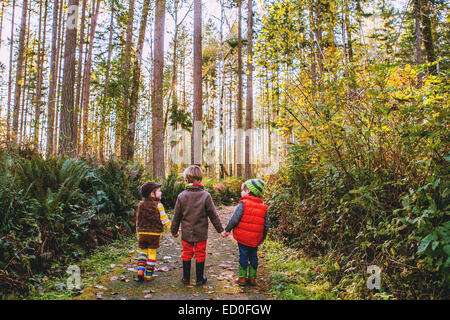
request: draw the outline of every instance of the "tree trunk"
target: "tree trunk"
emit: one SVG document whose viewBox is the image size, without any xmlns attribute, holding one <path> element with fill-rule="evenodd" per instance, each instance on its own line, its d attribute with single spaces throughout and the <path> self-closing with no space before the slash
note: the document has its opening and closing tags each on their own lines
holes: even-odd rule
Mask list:
<svg viewBox="0 0 450 320">
<path fill-rule="evenodd" d="M 61 98 L 62 100 L 60 120 L 59 154 L 69 156 L 75 156 L 75 123 L 74 112 L 75 114 L 74 97 L 75 74 L 76 58 L 77 30 L 78 14 L 78 0 L 69 0 L 68 14 L 67 19 L 66 28 L 63 77 L 62 94 Z"/>
<path fill-rule="evenodd" d="M 138 40 L 136 57 L 133 71 L 132 84 L 132 93 L 130 99 L 131 112 L 130 116 L 130 120 L 128 126 L 127 135 L 127 150 L 126 159 L 131 161 L 134 157 L 134 150 L 137 112 L 139 96 L 140 82 L 141 76 L 142 54 L 149 11 L 150 4 L 150 0 L 144 0 L 143 9 L 143 14 L 140 27 L 139 36 Z"/>
<path fill-rule="evenodd" d="M 164 40 L 165 18 L 165 0 L 157 0 L 156 4 L 155 17 L 154 46 L 154 60 L 152 106 L 152 142 L 153 164 L 153 177 L 164 177 L 165 173 L 164 156 L 164 151 L 163 112 L 163 79 L 164 57 Z"/>
<path fill-rule="evenodd" d="M 415 60 L 417 65 L 421 65 L 423 63 L 422 58 L 422 37 L 420 21 L 420 16 L 421 12 L 420 8 L 421 8 L 420 0 L 414 0 L 414 9 L 415 31 L 415 35 L 416 39 L 415 44 Z M 422 87 L 422 73 L 417 74 L 417 86 L 418 88 Z"/>
<path fill-rule="evenodd" d="M 111 65 L 112 47 L 112 43 L 114 27 L 114 15 L 115 11 L 114 2 L 111 2 L 111 12 L 109 29 L 109 33 L 108 52 L 106 70 L 105 81 L 105 85 L 102 97 L 101 110 L 100 128 L 99 139 L 99 147 L 100 159 L 103 163 L 104 159 L 104 151 L 105 135 L 106 125 L 105 120 L 106 122 L 106 109 L 107 111 L 106 102 L 109 87 L 110 71 Z"/>
<path fill-rule="evenodd" d="M 82 86 L 83 54 L 84 52 L 83 47 L 85 43 L 85 27 L 86 13 L 85 15 L 86 10 L 87 0 L 81 0 L 84 2 L 82 3 L 81 22 L 79 40 L 78 51 L 79 51 L 77 71 L 76 97 L 75 100 L 75 113 L 74 117 L 75 121 L 75 127 L 76 125 L 75 131 L 77 132 L 76 137 L 75 146 L 76 144 L 76 153 L 79 154 L 79 143 L 80 143 L 79 139 L 80 135 L 78 126 L 80 125 L 78 120 L 81 108 L 80 104 L 81 98 Z"/>
<path fill-rule="evenodd" d="M 242 100 L 243 96 L 243 84 L 242 73 L 243 69 L 242 56 L 242 12 L 242 0 L 238 0 L 238 71 L 237 69 L 238 77 L 238 86 L 237 109 L 236 121 L 237 125 L 237 140 L 236 147 L 237 145 L 236 156 L 237 165 L 236 170 L 236 174 L 239 178 L 243 175 L 242 160 L 244 151 L 243 144 L 243 138 L 242 134 L 243 126 L 243 104 Z"/>
<path fill-rule="evenodd" d="M 194 164 L 200 165 L 202 161 L 202 118 L 203 114 L 202 103 L 202 5 L 201 0 L 194 0 L 194 41 L 193 45 L 194 49 L 194 61 L 193 84 L 194 95 L 193 118 L 192 142 L 191 149 L 191 163 Z"/>
<path fill-rule="evenodd" d="M 422 13 L 423 35 L 423 40 L 425 47 L 426 54 L 428 63 L 433 63 L 436 59 L 434 49 L 434 43 L 432 35 L 431 17 L 432 11 L 433 6 L 431 0 L 422 0 L 422 5 L 421 9 Z M 437 71 L 436 66 L 432 66 L 428 69 L 430 73 L 436 73 Z"/>
<path fill-rule="evenodd" d="M 35 147 L 38 148 L 39 144 L 39 131 L 40 123 L 42 91 L 43 73 L 43 65 L 44 65 L 43 61 L 45 49 L 46 39 L 46 32 L 48 5 L 48 0 L 45 0 L 44 25 L 44 29 L 42 43 L 41 45 L 41 39 L 39 39 L 38 46 L 39 47 L 38 52 L 38 60 L 37 64 L 38 70 L 36 88 L 35 106 L 34 141 Z M 41 33 L 41 21 L 39 24 L 39 38 Z M 41 7 L 39 11 L 42 11 L 42 0 L 40 2 Z"/>
<path fill-rule="evenodd" d="M 252 170 L 251 166 L 252 158 L 251 160 L 252 134 L 251 134 L 253 127 L 253 78 L 252 80 L 253 72 L 253 10 L 252 12 L 253 0 L 248 0 L 248 30 L 247 39 L 248 43 L 247 62 L 247 89 L 246 112 L 246 124 L 245 147 L 245 178 L 250 179 L 252 175 Z"/>
<path fill-rule="evenodd" d="M 13 116 L 13 143 L 16 144 L 18 143 L 19 118 L 20 104 L 20 98 L 22 90 L 22 86 L 24 81 L 22 71 L 23 73 L 23 65 L 25 50 L 25 42 L 26 28 L 27 18 L 28 4 L 28 0 L 23 1 L 21 26 L 19 38 L 19 45 L 17 62 L 16 75 L 15 94 Z"/>
<path fill-rule="evenodd" d="M 224 9 L 224 1 L 222 0 L 220 2 L 221 13 L 220 32 L 220 49 L 221 71 L 220 91 L 219 108 L 219 130 L 220 134 L 219 145 L 220 146 L 219 151 L 219 165 L 220 171 L 219 176 L 222 180 L 225 174 L 224 151 L 224 125 L 223 102 L 224 98 L 225 78 L 225 62 L 223 41 L 223 31 Z"/>
<path fill-rule="evenodd" d="M 126 41 L 123 56 L 124 61 L 123 62 L 124 79 L 123 80 L 124 85 L 123 90 L 123 104 L 122 113 L 120 116 L 120 120 L 121 125 L 119 126 L 120 145 L 120 155 L 122 160 L 126 160 L 126 154 L 128 147 L 127 133 L 128 121 L 130 112 L 129 108 L 130 104 L 129 102 L 130 97 L 129 93 L 130 87 L 130 81 L 129 77 L 131 68 L 131 60 L 132 38 L 133 32 L 134 14 L 135 0 L 129 0 L 129 6 L 128 17 L 126 35 Z"/>
<path fill-rule="evenodd" d="M 53 149 L 54 144 L 53 143 L 54 119 L 55 119 L 55 105 L 56 87 L 57 77 L 56 77 L 58 61 L 57 50 L 58 27 L 59 21 L 58 17 L 59 9 L 59 0 L 53 1 L 53 14 L 52 37 L 51 51 L 50 72 L 50 78 L 48 106 L 47 125 L 47 157 L 53 154 L 54 150 Z"/>
<path fill-rule="evenodd" d="M 10 123 L 11 111 L 11 107 L 12 85 L 12 78 L 13 58 L 14 31 L 15 9 L 15 0 L 13 0 L 13 7 L 11 23 L 10 53 L 9 62 L 9 66 L 8 87 L 8 93 L 7 114 L 7 142 L 9 143 L 11 138 L 10 136 L 11 132 Z"/>
<path fill-rule="evenodd" d="M 84 70 L 83 88 L 82 97 L 83 119 L 83 141 L 82 152 L 83 156 L 87 156 L 88 142 L 88 123 L 89 109 L 90 87 L 92 67 L 92 60 L 94 41 L 94 37 L 97 24 L 97 19 L 99 11 L 101 1 L 97 0 L 94 5 L 92 9 L 91 24 L 90 28 L 89 43 L 89 48 L 87 54 L 87 61 Z"/>
</svg>

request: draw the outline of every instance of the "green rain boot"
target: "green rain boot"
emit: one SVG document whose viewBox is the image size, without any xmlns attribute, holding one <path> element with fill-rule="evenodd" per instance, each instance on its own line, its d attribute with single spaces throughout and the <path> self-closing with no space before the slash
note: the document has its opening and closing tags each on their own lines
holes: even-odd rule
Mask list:
<svg viewBox="0 0 450 320">
<path fill-rule="evenodd" d="M 247 269 L 244 269 L 239 263 L 238 275 L 238 279 L 236 281 L 237 284 L 241 286 L 242 286 L 246 285 L 247 271 Z"/>
<path fill-rule="evenodd" d="M 253 268 L 250 264 L 249 266 L 249 276 L 247 280 L 247 283 L 251 286 L 256 286 L 256 280 L 257 268 Z"/>
</svg>

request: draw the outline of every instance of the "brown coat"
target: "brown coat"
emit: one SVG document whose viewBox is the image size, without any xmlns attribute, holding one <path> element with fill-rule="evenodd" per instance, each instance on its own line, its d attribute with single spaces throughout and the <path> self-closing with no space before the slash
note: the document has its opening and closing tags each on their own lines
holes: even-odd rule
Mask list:
<svg viewBox="0 0 450 320">
<path fill-rule="evenodd" d="M 218 233 L 220 233 L 224 230 L 210 194 L 202 188 L 198 186 L 191 186 L 179 194 L 175 206 L 171 229 L 172 234 L 177 234 L 181 222 L 182 235 L 181 239 L 187 242 L 197 242 L 206 241 L 208 236 L 208 217 Z"/>
<path fill-rule="evenodd" d="M 163 225 L 160 219 L 160 215 L 159 211 L 157 207 L 160 199 L 148 198 L 140 201 L 136 210 L 136 230 L 139 234 L 139 232 L 148 232 L 161 233 L 163 230 Z"/>
</svg>

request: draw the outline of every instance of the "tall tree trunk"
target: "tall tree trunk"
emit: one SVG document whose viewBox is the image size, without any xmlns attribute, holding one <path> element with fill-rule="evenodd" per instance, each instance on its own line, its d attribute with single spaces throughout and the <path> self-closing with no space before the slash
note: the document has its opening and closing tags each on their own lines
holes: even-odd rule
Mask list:
<svg viewBox="0 0 450 320">
<path fill-rule="evenodd" d="M 99 138 L 99 147 L 100 159 L 103 163 L 104 159 L 104 151 L 105 135 L 106 125 L 105 121 L 106 115 L 106 109 L 107 111 L 106 103 L 109 86 L 110 72 L 111 65 L 112 47 L 112 43 L 114 27 L 114 17 L 115 11 L 114 2 L 111 2 L 111 12 L 109 29 L 109 33 L 108 52 L 106 70 L 104 91 L 103 91 L 101 107 L 100 129 Z"/>
<path fill-rule="evenodd" d="M 425 47 L 426 54 L 428 63 L 433 63 L 436 59 L 434 49 L 434 43 L 432 34 L 431 17 L 433 6 L 432 1 L 428 0 L 421 0 L 422 5 L 421 8 L 422 13 L 423 35 L 423 40 Z M 428 69 L 430 73 L 436 73 L 437 71 L 436 66 L 432 66 Z"/>
<path fill-rule="evenodd" d="M 57 78 L 56 100 L 55 121 L 55 126 L 53 136 L 54 154 L 56 154 L 58 150 L 59 142 L 59 135 L 60 121 L 61 113 L 60 115 L 61 105 L 60 101 L 61 99 L 61 91 L 63 67 L 63 59 L 64 57 L 63 52 L 65 43 L 64 43 L 67 19 L 63 17 L 65 0 L 61 0 L 60 4 L 59 21 L 62 23 L 59 23 L 57 52 L 58 62 L 57 64 L 58 68 L 56 76 Z"/>
<path fill-rule="evenodd" d="M 153 82 L 152 107 L 152 143 L 153 165 L 153 177 L 164 177 L 165 173 L 164 156 L 164 134 L 163 127 L 164 123 L 163 114 L 163 79 L 164 57 L 164 40 L 165 18 L 165 0 L 157 0 L 156 4 L 155 15 L 154 44 L 154 59 Z"/>
<path fill-rule="evenodd" d="M 224 125 L 223 102 L 224 98 L 225 78 L 225 63 L 223 39 L 223 31 L 224 9 L 224 1 L 222 0 L 220 2 L 221 13 L 220 32 L 220 50 L 221 72 L 220 90 L 219 107 L 219 130 L 220 134 L 219 145 L 220 146 L 219 151 L 219 166 L 220 170 L 219 177 L 224 179 L 225 171 L 225 167 L 224 158 L 225 160 L 224 153 Z"/>
<path fill-rule="evenodd" d="M 48 105 L 47 126 L 47 156 L 53 155 L 54 150 L 53 137 L 55 114 L 55 106 L 56 86 L 57 78 L 56 76 L 58 65 L 57 47 L 58 29 L 59 21 L 58 17 L 59 9 L 59 0 L 53 1 L 53 15 L 52 36 L 51 51 L 49 91 Z"/>
<path fill-rule="evenodd" d="M 75 144 L 76 146 L 76 153 L 79 154 L 79 143 L 80 131 L 78 127 L 79 123 L 78 120 L 81 108 L 80 104 L 81 98 L 82 86 L 83 54 L 84 52 L 83 47 L 85 43 L 85 31 L 86 10 L 87 0 L 82 0 L 81 24 L 80 29 L 79 42 L 78 49 L 79 53 L 78 57 L 77 76 L 76 92 L 75 105 L 75 115 L 74 115 L 76 130 L 75 128 L 76 133 L 77 131 Z"/>
<path fill-rule="evenodd" d="M 11 125 L 10 121 L 11 113 L 11 107 L 12 85 L 12 76 L 13 60 L 14 36 L 15 4 L 15 0 L 13 0 L 12 18 L 11 21 L 10 51 L 9 64 L 8 88 L 8 92 L 7 113 L 7 141 L 9 144 L 11 137 Z"/>
<path fill-rule="evenodd" d="M 193 118 L 194 122 L 193 123 L 191 153 L 191 163 L 194 164 L 200 165 L 202 161 L 202 118 L 203 114 L 202 103 L 202 5 L 201 0 L 194 0 L 194 41 L 193 45 L 194 49 L 194 61 L 193 84 L 194 95 Z"/>
<path fill-rule="evenodd" d="M 120 137 L 121 141 L 120 148 L 121 159 L 126 160 L 126 155 L 128 147 L 127 133 L 128 121 L 130 112 L 129 108 L 130 104 L 129 102 L 130 97 L 129 93 L 130 87 L 130 82 L 129 78 L 131 67 L 132 32 L 133 32 L 134 14 L 135 0 L 129 0 L 129 6 L 128 17 L 126 35 L 126 41 L 123 56 L 124 61 L 123 62 L 124 79 L 123 80 L 124 84 L 123 93 L 123 105 L 121 119 L 121 125 L 119 126 L 120 132 Z"/>
<path fill-rule="evenodd" d="M 87 154 L 88 142 L 88 123 L 89 109 L 90 87 L 92 67 L 92 59 L 94 43 L 94 37 L 97 24 L 97 19 L 99 11 L 101 1 L 97 0 L 94 5 L 92 9 L 91 22 L 89 40 L 89 48 L 87 54 L 87 61 L 84 70 L 83 88 L 82 97 L 83 119 L 83 142 L 82 153 L 85 157 Z"/>
<path fill-rule="evenodd" d="M 59 154 L 70 156 L 75 156 L 76 147 L 74 143 L 76 139 L 75 124 L 76 119 L 74 118 L 75 110 L 74 92 L 75 78 L 76 56 L 77 33 L 78 13 L 79 0 L 69 0 L 68 15 L 67 17 L 65 42 L 64 59 L 63 78 L 62 93 L 61 97 L 62 101 L 60 119 L 60 126 L 59 130 L 60 134 Z"/>
<path fill-rule="evenodd" d="M 38 53 L 38 60 L 37 65 L 38 69 L 36 89 L 35 104 L 35 119 L 34 128 L 35 126 L 34 135 L 34 143 L 37 149 L 39 146 L 39 134 L 42 96 L 43 69 L 43 65 L 44 65 L 43 61 L 45 49 L 46 41 L 46 30 L 47 20 L 48 4 L 48 0 L 45 0 L 44 25 L 44 30 L 42 40 L 42 44 L 40 38 L 38 44 L 39 48 Z M 41 21 L 39 24 L 39 38 L 41 33 Z M 40 4 L 42 7 L 42 0 L 41 0 Z M 42 11 L 42 8 L 39 10 Z"/>
<path fill-rule="evenodd" d="M 247 56 L 247 89 L 246 112 L 246 124 L 245 147 L 245 178 L 250 179 L 252 175 L 251 159 L 252 135 L 251 133 L 253 128 L 253 78 L 252 80 L 253 72 L 253 10 L 252 12 L 253 0 L 248 0 L 248 30 L 247 39 L 248 43 Z"/>
<path fill-rule="evenodd" d="M 242 54 L 242 0 L 238 0 L 238 71 L 237 69 L 238 77 L 238 86 L 237 109 L 236 121 L 237 125 L 237 142 L 236 159 L 237 163 L 236 172 L 237 176 L 239 177 L 243 176 L 243 169 L 242 162 L 244 150 L 243 145 L 243 106 L 243 84 L 242 73 L 243 69 Z"/>
<path fill-rule="evenodd" d="M 135 142 L 136 122 L 137 112 L 139 97 L 140 82 L 141 76 L 142 55 L 143 47 L 145 36 L 150 4 L 150 0 L 144 0 L 143 9 L 143 13 L 140 28 L 135 62 L 134 64 L 132 82 L 132 93 L 130 99 L 131 112 L 130 116 L 130 120 L 128 126 L 127 135 L 128 133 L 127 142 L 127 160 L 132 160 L 134 157 L 134 146 Z"/>
<path fill-rule="evenodd" d="M 24 81 L 22 71 L 23 73 L 23 65 L 25 50 L 25 41 L 27 18 L 28 4 L 28 0 L 23 1 L 21 26 L 19 38 L 19 45 L 17 62 L 16 75 L 15 94 L 13 116 L 13 143 L 16 144 L 18 143 L 19 118 L 20 104 L 20 98 L 22 90 L 22 86 Z"/>
<path fill-rule="evenodd" d="M 415 31 L 415 35 L 416 39 L 415 44 L 415 60 L 417 65 L 421 65 L 423 63 L 422 56 L 422 38 L 421 27 L 420 22 L 421 8 L 420 0 L 414 0 L 414 9 Z M 422 73 L 417 74 L 417 86 L 418 88 L 422 87 Z"/>
</svg>

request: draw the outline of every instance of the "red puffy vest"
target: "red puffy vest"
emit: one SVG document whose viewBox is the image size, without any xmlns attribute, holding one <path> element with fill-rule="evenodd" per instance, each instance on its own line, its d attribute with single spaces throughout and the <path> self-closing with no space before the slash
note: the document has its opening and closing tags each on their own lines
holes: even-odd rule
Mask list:
<svg viewBox="0 0 450 320">
<path fill-rule="evenodd" d="M 257 197 L 250 196 L 246 196 L 241 198 L 239 202 L 243 202 L 244 211 L 241 219 L 239 223 L 233 230 L 233 236 L 236 241 L 244 245 L 252 247 L 256 247 L 262 243 L 265 217 L 268 206 L 264 204 L 262 199 Z"/>
</svg>

